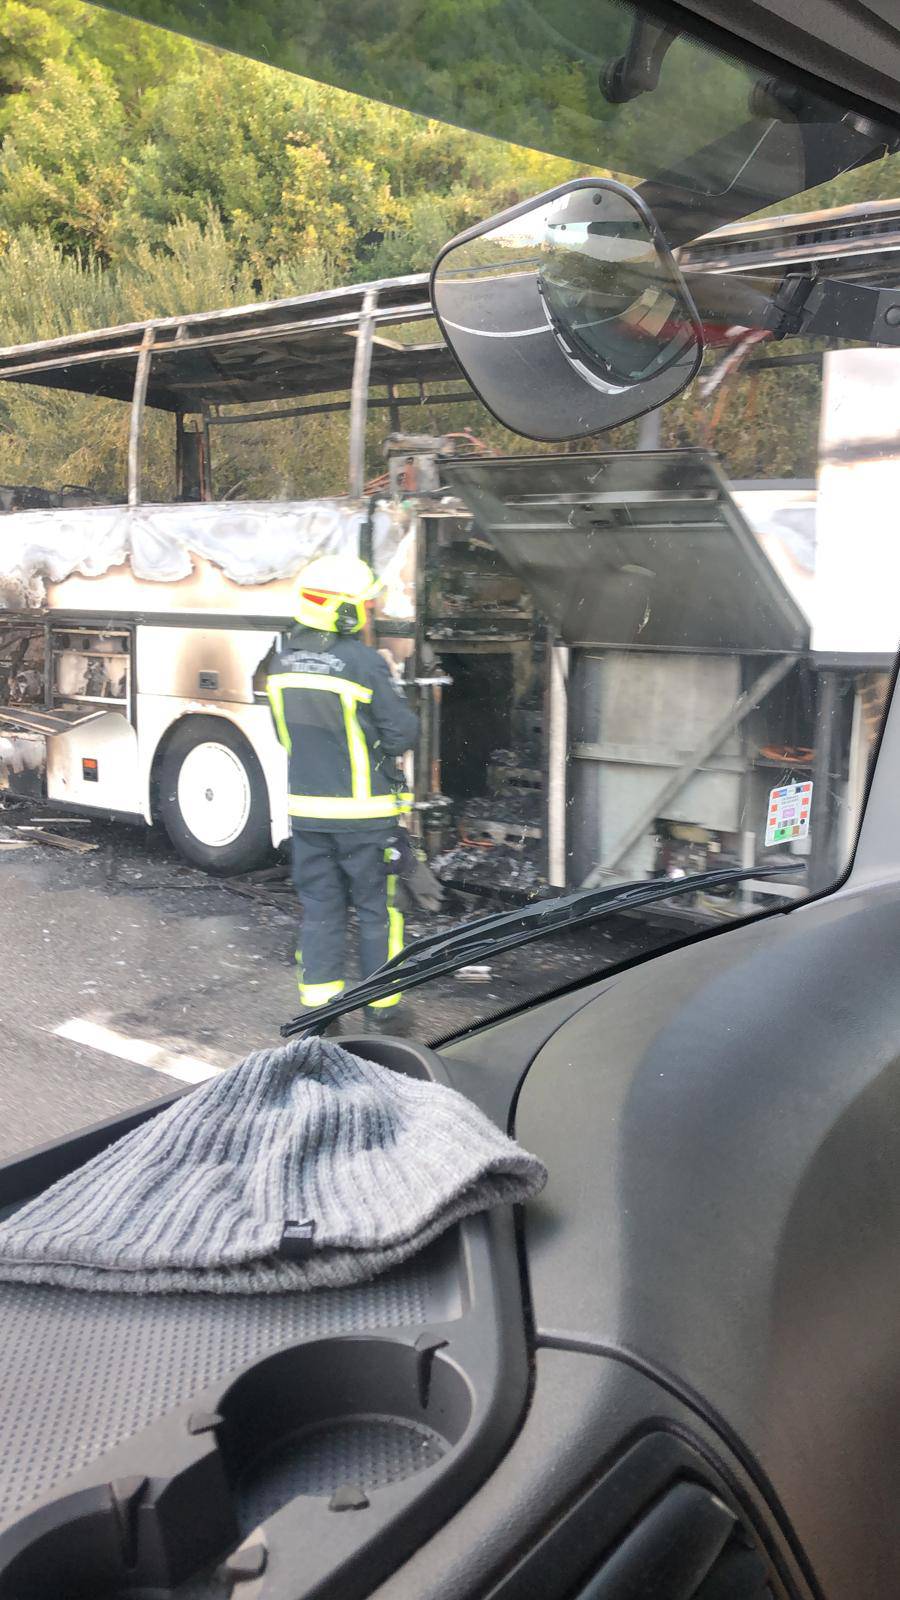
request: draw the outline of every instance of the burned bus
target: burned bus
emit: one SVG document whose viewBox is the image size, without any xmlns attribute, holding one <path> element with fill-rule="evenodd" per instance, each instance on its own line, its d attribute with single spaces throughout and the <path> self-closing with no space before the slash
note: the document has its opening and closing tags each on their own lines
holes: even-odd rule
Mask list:
<svg viewBox="0 0 900 1600">
<path fill-rule="evenodd" d="M 125 473 L 121 490 L 41 482 L 0 487 L 0 780 L 8 790 L 97 814 L 163 824 L 184 857 L 215 872 L 236 872 L 256 865 L 289 834 L 285 757 L 272 728 L 259 666 L 291 621 L 297 574 L 310 558 L 325 551 L 360 554 L 385 582 L 376 629 L 418 703 L 426 737 L 412 777 L 424 831 L 447 811 L 430 798 L 439 767 L 440 693 L 449 674 L 435 664 L 425 609 L 424 524 L 452 569 L 454 547 L 472 548 L 465 599 L 451 604 L 450 633 L 467 682 L 487 655 L 522 646 L 531 636 L 519 585 L 472 533 L 470 515 L 440 491 L 434 457 L 454 441 L 404 432 L 409 409 L 446 408 L 473 399 L 444 343 L 430 335 L 427 279 L 417 276 L 216 313 L 159 320 L 0 351 L 2 384 L 89 397 L 124 412 Z M 265 496 L 217 480 L 221 440 L 251 434 L 256 443 L 290 426 L 296 445 L 292 482 L 267 483 Z M 321 417 L 340 419 L 326 493 L 306 493 L 305 428 Z M 365 453 L 381 424 L 383 470 L 369 480 Z M 159 456 L 161 427 L 171 475 L 161 492 L 159 459 L 150 472 L 148 440 Z M 486 730 L 486 745 L 509 743 L 508 730 Z"/>
<path fill-rule="evenodd" d="M 854 826 L 891 657 L 892 539 L 884 508 L 894 503 L 896 351 L 878 349 L 780 355 L 735 333 L 722 364 L 740 356 L 748 368 L 814 360 L 824 372 L 819 480 L 729 483 L 712 449 L 646 449 L 532 451 L 495 431 L 489 449 L 451 420 L 485 418 L 434 323 L 427 278 L 421 275 L 231 310 L 162 319 L 0 351 L 0 386 L 86 397 L 121 411 L 122 487 L 40 481 L 0 486 L 0 786 L 94 814 L 163 823 L 181 853 L 209 870 L 230 873 L 254 866 L 287 836 L 286 774 L 262 687 L 260 663 L 290 623 L 296 573 L 314 553 L 340 549 L 371 560 L 385 584 L 376 642 L 396 661 L 420 716 L 420 740 L 408 773 L 416 798 L 411 825 L 449 880 L 528 896 L 555 887 L 774 859 L 825 878 Z M 866 220 L 825 215 L 773 223 L 758 242 L 752 225 L 697 241 L 686 269 L 764 273 L 773 250 L 835 251 L 835 219 L 858 246 Z M 773 792 L 804 789 L 843 821 L 807 834 L 767 839 Z M 877 630 L 840 531 L 853 505 L 865 505 L 866 570 L 884 569 L 885 614 Z M 866 441 L 841 438 L 849 392 L 874 402 Z M 324 449 L 330 480 L 312 469 L 308 440 L 324 418 L 341 423 Z M 274 471 L 265 441 L 288 429 L 292 442 Z M 233 440 L 253 439 L 256 466 L 244 472 Z M 869 247 L 884 250 L 889 216 L 878 213 Z M 737 600 L 749 581 L 758 599 L 751 613 Z M 750 881 L 742 895 L 766 894 L 767 883 Z"/>
</svg>

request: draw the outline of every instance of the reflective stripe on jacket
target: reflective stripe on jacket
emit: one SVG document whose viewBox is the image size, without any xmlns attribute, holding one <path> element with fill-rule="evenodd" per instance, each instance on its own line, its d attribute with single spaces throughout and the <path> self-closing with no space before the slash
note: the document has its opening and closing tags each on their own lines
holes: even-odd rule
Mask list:
<svg viewBox="0 0 900 1600">
<path fill-rule="evenodd" d="M 314 826 L 351 825 L 394 817 L 409 809 L 412 797 L 400 788 L 395 758 L 414 744 L 418 723 L 380 655 L 358 639 L 297 628 L 282 650 L 269 658 L 266 687 L 279 739 L 289 754 L 289 815 Z"/>
</svg>

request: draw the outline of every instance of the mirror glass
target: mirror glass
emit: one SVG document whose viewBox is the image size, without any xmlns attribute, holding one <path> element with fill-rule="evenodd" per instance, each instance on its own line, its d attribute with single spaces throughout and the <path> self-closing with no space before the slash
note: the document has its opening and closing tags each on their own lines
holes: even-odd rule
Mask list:
<svg viewBox="0 0 900 1600">
<path fill-rule="evenodd" d="M 683 389 L 698 367 L 702 345 L 697 315 L 680 274 L 643 205 L 622 186 L 598 179 L 537 198 L 530 206 L 491 220 L 446 248 L 435 267 L 432 286 L 435 309 L 448 342 L 475 390 L 499 420 L 516 432 L 539 440 L 560 440 L 598 433 L 666 402 Z"/>
</svg>

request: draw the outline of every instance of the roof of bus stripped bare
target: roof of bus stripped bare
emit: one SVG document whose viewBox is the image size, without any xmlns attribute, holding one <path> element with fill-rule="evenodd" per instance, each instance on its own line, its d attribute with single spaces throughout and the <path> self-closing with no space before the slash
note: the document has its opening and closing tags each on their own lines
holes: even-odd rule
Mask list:
<svg viewBox="0 0 900 1600">
<path fill-rule="evenodd" d="M 369 387 L 445 382 L 459 377 L 459 369 L 434 327 L 421 339 L 408 336 L 410 328 L 431 318 L 427 275 L 419 274 L 269 302 L 138 322 L 0 350 L 0 379 L 101 395 L 126 401 L 132 397 L 140 352 L 151 345 L 146 404 L 172 412 L 191 413 L 212 406 L 344 393 L 351 388 L 357 331 L 370 309 L 374 329 Z"/>
<path fill-rule="evenodd" d="M 459 370 L 433 324 L 426 339 L 397 336 L 432 318 L 427 274 L 415 274 L 268 302 L 131 323 L 0 350 L 0 378 L 127 399 L 132 397 L 138 356 L 145 339 L 152 334 L 153 350 L 146 404 L 175 412 L 199 411 L 204 406 L 349 392 L 357 331 L 367 294 L 375 293 L 374 330 L 370 387 L 442 382 L 459 378 Z M 750 220 L 702 235 L 679 253 L 684 267 L 757 270 L 756 249 L 778 260 L 778 244 L 788 245 L 799 229 L 803 235 L 802 258 L 900 254 L 900 202 L 893 200 Z M 717 250 L 734 259 L 718 260 Z"/>
</svg>

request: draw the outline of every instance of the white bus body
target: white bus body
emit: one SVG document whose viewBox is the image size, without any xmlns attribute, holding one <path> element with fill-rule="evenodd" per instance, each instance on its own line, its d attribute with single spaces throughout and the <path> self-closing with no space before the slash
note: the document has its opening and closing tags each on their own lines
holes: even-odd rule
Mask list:
<svg viewBox="0 0 900 1600">
<path fill-rule="evenodd" d="M 187 858 L 216 871 L 238 871 L 263 857 L 263 846 L 278 846 L 289 834 L 285 756 L 274 733 L 260 667 L 291 621 L 298 573 L 312 556 L 328 549 L 357 554 L 368 509 L 345 500 L 307 504 L 218 504 L 28 511 L 6 515 L 0 562 L 0 638 L 21 658 L 0 713 L 0 786 L 94 813 L 152 822 L 162 819 Z M 415 613 L 412 512 L 382 503 L 368 522 L 372 559 L 385 584 L 381 613 L 404 626 Z M 165 758 L 176 742 L 185 758 L 167 775 Z"/>
</svg>

